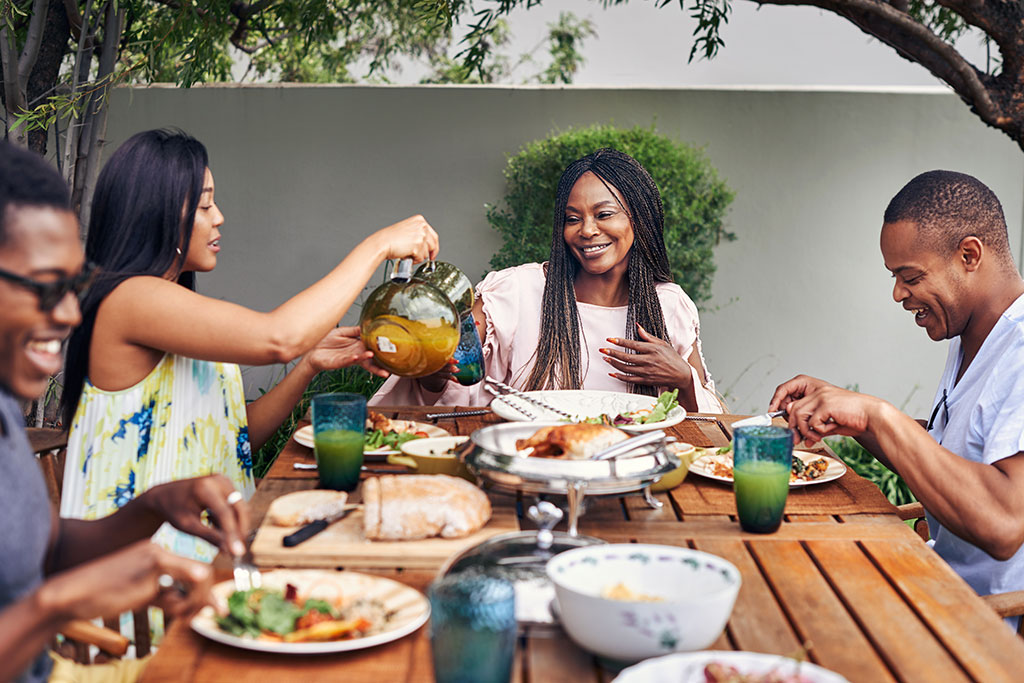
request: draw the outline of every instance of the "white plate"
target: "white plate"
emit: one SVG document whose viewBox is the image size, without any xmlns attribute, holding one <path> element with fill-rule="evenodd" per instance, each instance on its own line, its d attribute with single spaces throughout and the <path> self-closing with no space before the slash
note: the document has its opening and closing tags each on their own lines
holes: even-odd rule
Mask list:
<svg viewBox="0 0 1024 683">
<path fill-rule="evenodd" d="M 839 478 L 845 474 L 847 469 L 844 463 L 829 456 L 807 451 L 793 450 L 793 457 L 808 462 L 820 458 L 824 458 L 828 464 L 825 472 L 821 477 L 809 480 L 799 479 L 790 481 L 790 487 L 800 487 L 828 482 Z M 692 462 L 688 468 L 690 472 L 713 479 L 729 483 L 733 482 L 732 476 L 722 476 L 714 472 L 714 465 L 715 461 L 732 466 L 732 452 L 725 454 L 710 454 L 699 457 Z"/>
<path fill-rule="evenodd" d="M 437 437 L 450 436 L 449 432 L 435 425 L 411 421 L 397 420 L 392 420 L 392 424 L 401 432 L 408 431 L 422 431 L 430 437 Z M 295 432 L 293 436 L 296 442 L 308 448 L 314 448 L 314 434 L 312 425 L 306 425 Z M 380 455 L 397 454 L 400 450 L 385 447 L 376 449 L 363 451 L 365 455 Z"/>
<path fill-rule="evenodd" d="M 295 585 L 301 594 L 308 593 L 313 587 L 328 592 L 335 590 L 342 595 L 348 595 L 354 598 L 380 600 L 391 615 L 385 631 L 361 638 L 322 642 L 289 643 L 260 640 L 232 635 L 220 629 L 216 623 L 213 607 L 206 606 L 192 620 L 190 625 L 198 633 L 214 641 L 244 649 L 284 654 L 315 654 L 348 651 L 366 648 L 393 641 L 412 633 L 428 620 L 430 610 L 429 603 L 423 594 L 410 587 L 387 578 L 346 571 L 314 570 L 277 570 L 262 573 L 264 587 L 283 590 L 288 583 Z M 231 580 L 215 585 L 212 591 L 217 599 L 225 601 L 235 588 Z"/>
<path fill-rule="evenodd" d="M 637 394 L 603 391 L 579 390 L 526 391 L 525 394 L 543 401 L 565 412 L 582 418 L 595 417 L 605 414 L 613 416 L 626 412 L 652 407 L 656 401 L 656 397 Z M 494 413 L 509 421 L 537 421 L 562 419 L 559 415 L 511 395 L 502 395 L 494 398 L 490 405 Z M 658 422 L 632 425 L 614 425 L 624 431 L 634 433 L 666 428 L 682 421 L 686 415 L 686 411 L 680 405 L 669 412 L 666 419 Z M 530 417 L 517 407 L 524 408 L 537 417 Z"/>
<path fill-rule="evenodd" d="M 707 664 L 717 662 L 734 667 L 742 674 L 765 674 L 774 670 L 785 675 L 799 674 L 810 683 L 850 683 L 843 676 L 808 662 L 802 662 L 776 655 L 738 651 L 700 651 L 687 653 L 679 653 L 646 660 L 624 670 L 614 679 L 614 683 L 705 683 L 704 669 Z"/>
</svg>

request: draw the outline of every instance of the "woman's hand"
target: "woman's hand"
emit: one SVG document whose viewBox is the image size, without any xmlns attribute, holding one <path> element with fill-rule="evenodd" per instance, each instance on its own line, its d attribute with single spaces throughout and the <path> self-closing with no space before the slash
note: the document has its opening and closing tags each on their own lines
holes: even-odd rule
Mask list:
<svg viewBox="0 0 1024 683">
<path fill-rule="evenodd" d="M 391 375 L 388 371 L 373 362 L 373 352 L 367 349 L 361 340 L 359 327 L 355 326 L 334 328 L 312 349 L 306 354 L 305 358 L 314 372 L 320 372 L 357 364 L 373 374 L 386 378 Z"/>
<path fill-rule="evenodd" d="M 208 565 L 177 556 L 145 539 L 98 559 L 60 573 L 44 583 L 37 594 L 43 610 L 53 614 L 62 621 L 77 618 L 108 617 L 148 605 L 157 605 L 173 616 L 186 616 L 211 602 L 212 571 Z"/>
<path fill-rule="evenodd" d="M 237 556 L 244 555 L 247 549 L 243 539 L 250 529 L 250 518 L 247 506 L 228 478 L 219 474 L 171 482 L 153 487 L 140 495 L 137 501 L 159 520 L 168 522 L 186 533 L 200 537 L 217 546 L 230 555 Z M 203 523 L 203 513 L 208 513 L 212 526 Z"/>
<path fill-rule="evenodd" d="M 415 263 L 435 258 L 439 250 L 439 237 L 423 216 L 416 215 L 385 228 L 375 233 L 372 237 L 382 241 L 385 249 L 385 258 L 390 259 L 412 258 Z"/>
<path fill-rule="evenodd" d="M 618 371 L 608 374 L 625 382 L 662 387 L 680 388 L 684 390 L 692 385 L 691 366 L 669 343 L 647 332 L 638 323 L 637 328 L 640 340 L 631 340 L 619 338 L 607 338 L 609 342 L 634 352 L 628 353 L 615 349 L 603 348 L 599 349 L 609 364 Z"/>
</svg>

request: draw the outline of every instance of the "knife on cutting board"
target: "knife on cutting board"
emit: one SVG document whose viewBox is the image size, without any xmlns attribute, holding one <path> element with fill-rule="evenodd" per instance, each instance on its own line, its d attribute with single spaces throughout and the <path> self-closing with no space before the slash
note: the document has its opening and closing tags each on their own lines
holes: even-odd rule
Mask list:
<svg viewBox="0 0 1024 683">
<path fill-rule="evenodd" d="M 282 540 L 282 545 L 286 547 L 293 547 L 305 541 L 324 530 L 331 524 L 343 518 L 355 510 L 360 508 L 360 505 L 352 505 L 332 515 L 319 519 L 307 524 L 296 531 L 286 536 Z"/>
</svg>

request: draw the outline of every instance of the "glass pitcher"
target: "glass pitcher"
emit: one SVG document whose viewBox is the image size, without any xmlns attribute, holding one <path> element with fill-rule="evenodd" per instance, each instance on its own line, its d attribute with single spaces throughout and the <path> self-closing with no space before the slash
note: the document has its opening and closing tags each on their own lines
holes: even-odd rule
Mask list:
<svg viewBox="0 0 1024 683">
<path fill-rule="evenodd" d="M 412 275 L 412 260 L 404 259 L 393 269 L 390 280 L 372 292 L 363 307 L 360 322 L 361 337 L 365 346 L 374 353 L 376 363 L 398 376 L 419 377 L 429 375 L 443 368 L 457 347 L 460 338 L 459 315 L 455 307 L 445 294 L 432 284 Z"/>
<path fill-rule="evenodd" d="M 472 310 L 475 300 L 475 294 L 470 280 L 459 268 L 449 263 L 437 261 L 426 261 L 414 272 L 414 277 L 421 279 L 433 285 L 443 292 L 454 305 L 460 317 L 466 315 Z"/>
</svg>

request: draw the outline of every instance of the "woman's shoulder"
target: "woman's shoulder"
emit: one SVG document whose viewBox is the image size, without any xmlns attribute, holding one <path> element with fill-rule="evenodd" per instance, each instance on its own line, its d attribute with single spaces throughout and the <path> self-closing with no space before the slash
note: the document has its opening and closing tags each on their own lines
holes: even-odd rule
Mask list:
<svg viewBox="0 0 1024 683">
<path fill-rule="evenodd" d="M 656 290 L 664 309 L 669 308 L 676 310 L 682 310 L 694 317 L 697 317 L 697 308 L 695 304 L 685 291 L 676 282 L 661 282 L 656 284 Z M 669 310 L 663 310 L 667 314 Z"/>
<path fill-rule="evenodd" d="M 545 278 L 544 269 L 544 264 L 538 263 L 527 263 L 491 272 L 487 274 L 478 286 L 478 290 L 486 291 L 511 284 L 540 283 L 542 288 Z"/>
</svg>

